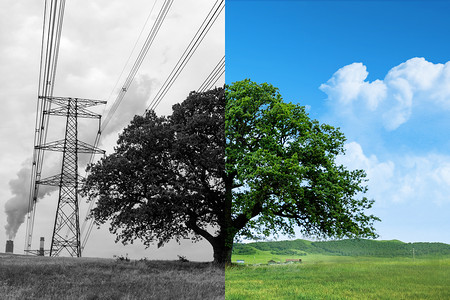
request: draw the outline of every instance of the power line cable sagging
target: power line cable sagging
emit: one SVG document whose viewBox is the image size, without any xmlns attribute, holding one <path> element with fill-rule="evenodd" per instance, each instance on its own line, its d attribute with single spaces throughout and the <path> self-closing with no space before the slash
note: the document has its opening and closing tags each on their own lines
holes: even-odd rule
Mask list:
<svg viewBox="0 0 450 300">
<path fill-rule="evenodd" d="M 161 101 L 173 84 L 181 72 L 203 40 L 225 7 L 225 0 L 217 0 L 185 50 L 183 54 L 149 106 L 148 109 L 154 109 Z M 98 133 L 94 145 L 97 146 L 100 141 L 101 134 L 108 125 L 123 99 L 152 44 L 171 6 L 173 1 L 166 0 L 162 7 L 154 24 L 138 56 L 115 101 L 109 110 L 102 123 L 101 129 Z M 225 57 L 223 57 L 216 66 L 213 71 L 201 87 L 203 89 L 213 86 L 224 72 L 225 64 Z M 89 218 L 89 214 L 94 205 L 94 201 L 91 201 L 86 217 L 82 226 L 81 232 L 86 231 L 82 244 L 82 250 L 85 247 L 93 228 L 94 223 L 92 218 Z M 90 163 L 93 162 L 91 157 Z"/>
<path fill-rule="evenodd" d="M 180 58 L 175 66 L 153 99 L 148 106 L 146 110 L 155 110 L 167 93 L 180 74 L 195 52 L 223 10 L 225 6 L 225 0 L 217 0 L 200 27 Z"/>
<path fill-rule="evenodd" d="M 53 96 L 58 58 L 64 17 L 65 5 L 65 0 L 58 1 L 54 0 L 50 1 L 46 0 L 44 4 L 44 11 L 41 47 L 40 65 L 38 91 L 38 96 L 36 112 L 35 134 L 34 139 L 34 147 L 29 195 L 27 225 L 26 234 L 25 249 L 30 251 L 34 223 L 35 209 L 39 193 L 39 181 L 41 177 L 44 155 L 44 151 L 39 147 L 46 143 L 49 116 L 45 113 L 51 109 L 51 103 L 47 99 Z"/>
<path fill-rule="evenodd" d="M 105 117 L 102 122 L 101 132 L 108 126 L 108 125 L 124 97 L 135 77 L 150 48 L 164 21 L 171 6 L 172 6 L 173 0 L 166 0 L 163 5 L 145 41 L 143 46 L 140 51 L 121 89 L 118 94 L 116 99 Z"/>
<path fill-rule="evenodd" d="M 208 76 L 198 89 L 197 91 L 200 93 L 204 92 L 207 90 L 212 89 L 221 76 L 225 73 L 225 57 L 224 55 L 221 59 Z"/>
<path fill-rule="evenodd" d="M 94 146 L 97 147 L 100 141 L 101 135 L 112 119 L 134 79 L 157 35 L 172 5 L 173 0 L 165 0 L 147 37 L 130 71 L 115 100 L 103 120 L 94 142 Z M 85 246 L 93 228 L 93 220 L 89 218 L 89 214 L 93 207 L 95 201 L 91 201 L 85 218 L 81 228 L 81 233 L 85 234 L 81 247 L 83 250 Z M 156 3 L 156 1 L 151 10 L 135 44 L 136 45 L 151 15 Z M 133 49 L 124 67 L 125 68 L 130 58 L 134 51 L 135 47 Z M 93 156 L 91 156 L 89 161 L 90 165 L 93 161 Z"/>
</svg>

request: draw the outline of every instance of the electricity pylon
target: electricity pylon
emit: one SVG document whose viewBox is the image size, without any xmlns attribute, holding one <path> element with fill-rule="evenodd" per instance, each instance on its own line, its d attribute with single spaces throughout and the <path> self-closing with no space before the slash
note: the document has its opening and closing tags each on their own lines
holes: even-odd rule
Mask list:
<svg viewBox="0 0 450 300">
<path fill-rule="evenodd" d="M 65 139 L 51 142 L 35 147 L 38 149 L 50 151 L 62 152 L 63 154 L 61 173 L 38 181 L 35 183 L 44 185 L 59 186 L 59 195 L 50 251 L 50 256 L 58 256 L 64 248 L 71 256 L 81 257 L 81 252 L 78 197 L 80 178 L 78 172 L 78 153 L 85 153 L 104 154 L 104 151 L 93 146 L 78 140 L 78 118 L 91 118 L 99 120 L 99 131 L 101 116 L 88 110 L 87 107 L 91 107 L 97 105 L 106 103 L 106 101 L 93 100 L 76 98 L 52 97 L 41 97 L 44 101 L 48 101 L 57 107 L 44 111 L 44 114 L 66 117 L 66 122 Z"/>
</svg>

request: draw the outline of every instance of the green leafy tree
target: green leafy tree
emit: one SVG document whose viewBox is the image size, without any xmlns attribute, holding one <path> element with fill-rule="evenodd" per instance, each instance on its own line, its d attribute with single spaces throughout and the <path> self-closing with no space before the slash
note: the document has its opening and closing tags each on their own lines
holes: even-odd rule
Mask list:
<svg viewBox="0 0 450 300">
<path fill-rule="evenodd" d="M 277 89 L 269 84 L 257 84 L 245 79 L 228 86 L 203 93 L 191 93 L 185 101 L 173 107 L 173 114 L 168 117 L 159 117 L 151 110 L 143 117 L 137 115 L 120 136 L 115 152 L 91 166 L 83 190 L 97 205 L 92 214 L 98 225 L 110 221 L 110 230 L 123 242 L 131 242 L 136 238 L 148 245 L 156 241 L 160 247 L 173 238 L 178 240 L 188 237 L 203 238 L 210 242 L 214 250 L 214 261 L 218 263 L 231 262 L 233 242 L 237 236 L 250 237 L 280 233 L 293 234 L 295 225 L 308 234 L 338 237 L 376 237 L 373 224 L 378 218 L 364 213 L 374 203 L 363 196 L 367 189 L 364 185 L 365 173 L 361 170 L 350 171 L 335 162 L 336 156 L 344 153 L 344 135 L 337 129 L 310 119 L 302 106 L 284 102 Z"/>
<path fill-rule="evenodd" d="M 345 136 L 337 129 L 309 118 L 303 106 L 284 102 L 277 88 L 267 83 L 259 84 L 246 80 L 229 85 L 226 90 L 225 131 L 226 145 L 225 212 L 228 234 L 225 246 L 232 256 L 230 248 L 235 236 L 253 237 L 257 235 L 282 234 L 294 235 L 295 225 L 305 234 L 333 237 L 376 237 L 373 223 L 379 219 L 372 215 L 366 215 L 365 211 L 371 208 L 373 201 L 363 196 L 367 189 L 365 185 L 365 172 L 361 170 L 351 171 L 336 163 L 336 157 L 344 153 Z"/>
</svg>

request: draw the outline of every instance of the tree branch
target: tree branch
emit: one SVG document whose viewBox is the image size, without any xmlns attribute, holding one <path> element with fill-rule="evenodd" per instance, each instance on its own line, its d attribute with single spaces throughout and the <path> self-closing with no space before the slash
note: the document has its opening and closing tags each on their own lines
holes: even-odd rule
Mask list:
<svg viewBox="0 0 450 300">
<path fill-rule="evenodd" d="M 209 242 L 213 245 L 214 243 L 214 238 L 216 238 L 207 231 L 197 225 L 196 220 L 197 219 L 194 214 L 190 214 L 189 216 L 189 220 L 186 222 L 186 226 L 192 230 L 197 234 L 203 237 Z"/>
<path fill-rule="evenodd" d="M 243 228 L 244 228 L 248 221 L 262 212 L 262 204 L 261 202 L 257 202 L 253 207 L 250 213 L 250 215 L 243 213 L 239 214 L 233 221 L 233 227 L 236 231 L 237 232 Z"/>
</svg>

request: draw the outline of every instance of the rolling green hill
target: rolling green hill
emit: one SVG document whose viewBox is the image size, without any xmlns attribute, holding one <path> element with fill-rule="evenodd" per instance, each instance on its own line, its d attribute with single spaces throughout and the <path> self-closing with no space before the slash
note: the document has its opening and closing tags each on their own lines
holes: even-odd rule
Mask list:
<svg viewBox="0 0 450 300">
<path fill-rule="evenodd" d="M 317 254 L 337 256 L 364 256 L 387 257 L 399 257 L 410 256 L 414 253 L 416 257 L 425 256 L 438 256 L 436 255 L 450 256 L 450 245 L 442 243 L 405 243 L 397 240 L 383 241 L 359 239 L 351 239 L 331 241 L 322 241 L 314 242 L 298 239 L 297 240 L 285 241 L 242 243 L 234 244 L 233 251 L 233 255 L 254 255 L 262 251 L 270 253 L 274 255 L 287 255 L 304 256 L 310 254 Z"/>
</svg>

